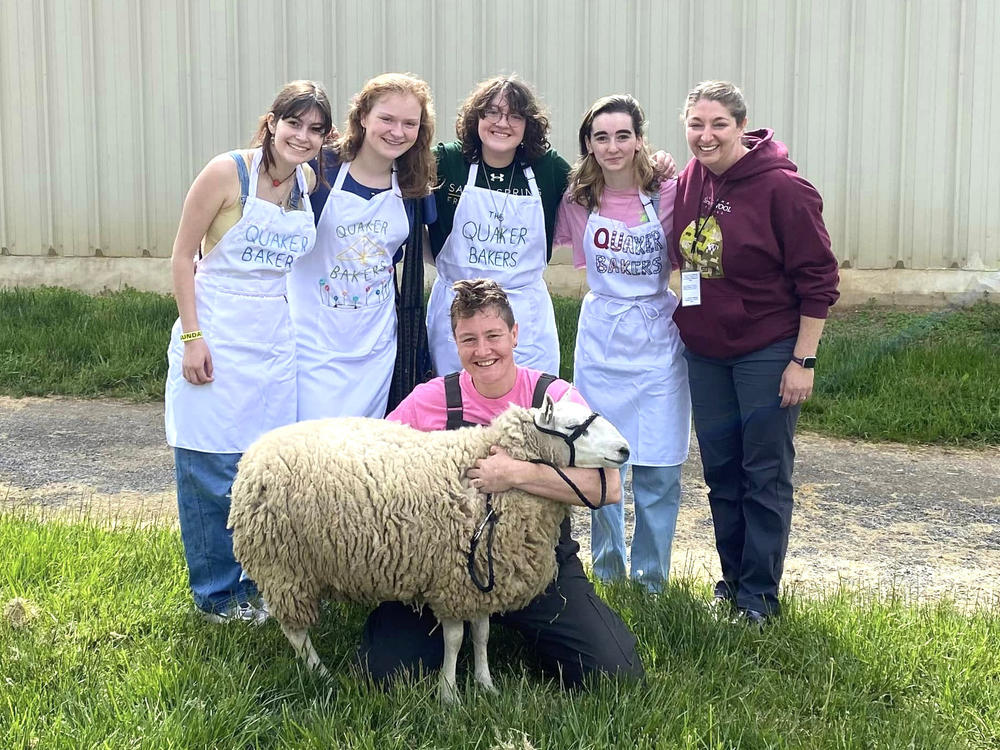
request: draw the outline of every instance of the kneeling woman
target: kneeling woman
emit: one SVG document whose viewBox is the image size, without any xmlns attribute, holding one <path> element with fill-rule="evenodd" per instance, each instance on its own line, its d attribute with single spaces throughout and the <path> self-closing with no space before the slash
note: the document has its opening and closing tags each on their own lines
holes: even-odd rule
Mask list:
<svg viewBox="0 0 1000 750">
<path fill-rule="evenodd" d="M 227 529 L 230 488 L 241 453 L 263 432 L 296 421 L 294 338 L 286 298 L 286 272 L 314 247 L 315 229 L 308 193 L 314 175 L 305 162 L 317 157 L 333 122 L 326 91 L 309 80 L 287 84 L 278 94 L 255 136 L 256 149 L 225 153 L 214 158 L 196 178 L 186 197 L 171 259 L 173 285 L 179 313 L 168 350 L 169 368 L 165 397 L 166 440 L 175 450 L 179 516 L 191 587 L 197 607 L 210 621 L 259 620 L 265 615 L 252 605 L 257 593 L 253 582 L 245 579 L 232 551 L 231 533 Z"/>
<path fill-rule="evenodd" d="M 658 592 L 668 580 L 672 543 L 680 501 L 680 469 L 687 456 L 690 428 L 690 403 L 683 347 L 672 317 L 678 298 L 667 288 L 671 270 L 666 239 L 671 233 L 676 181 L 657 179 L 643 134 L 644 114 L 631 95 L 614 95 L 597 100 L 586 114 L 579 130 L 580 155 L 570 175 L 569 187 L 560 207 L 555 235 L 555 244 L 572 246 L 576 268 L 585 268 L 589 290 L 581 307 L 574 363 L 574 382 L 589 404 L 616 425 L 632 446 L 632 483 L 635 506 L 635 529 L 631 549 L 631 576 L 649 590 Z M 626 577 L 626 562 L 623 503 L 592 510 L 592 551 L 595 576 L 604 581 Z"/>
<path fill-rule="evenodd" d="M 372 78 L 353 99 L 344 132 L 335 142 L 333 163 L 326 172 L 333 189 L 318 188 L 311 202 L 318 218 L 316 251 L 292 270 L 289 296 L 296 333 L 298 372 L 298 420 L 348 415 L 381 418 L 385 414 L 397 352 L 397 319 L 395 265 L 403 255 L 402 246 L 412 234 L 404 262 L 422 270 L 422 223 L 434 219 L 434 201 L 429 197 L 436 178 L 435 160 L 429 148 L 434 129 L 434 115 L 429 87 L 424 81 L 406 74 L 389 73 Z M 417 290 L 417 311 L 421 314 L 422 288 Z"/>
</svg>

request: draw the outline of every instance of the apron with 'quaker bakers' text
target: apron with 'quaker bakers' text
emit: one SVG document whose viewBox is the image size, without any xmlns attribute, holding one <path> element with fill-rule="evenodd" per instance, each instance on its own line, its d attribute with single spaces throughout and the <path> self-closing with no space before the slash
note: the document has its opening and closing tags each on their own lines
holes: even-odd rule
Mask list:
<svg viewBox="0 0 1000 750">
<path fill-rule="evenodd" d="M 450 309 L 454 295 L 451 286 L 458 279 L 487 278 L 496 281 L 506 292 L 519 328 L 518 345 L 514 352 L 516 364 L 555 374 L 559 372 L 560 351 L 552 302 L 542 275 L 546 264 L 547 246 L 544 215 L 540 194 L 531 167 L 523 166 L 531 194 L 522 196 L 497 192 L 476 186 L 478 164 L 474 162 L 456 208 L 452 230 L 435 260 L 437 273 L 428 304 L 427 323 L 429 344 L 435 372 L 440 375 L 460 370 L 461 366 L 451 326 Z"/>
<path fill-rule="evenodd" d="M 640 194 L 647 221 L 633 228 L 592 211 L 585 229 L 583 244 L 589 290 L 581 306 L 574 362 L 574 384 L 589 405 L 616 426 L 629 443 L 632 464 L 650 466 L 673 466 L 684 462 L 688 451 L 690 417 L 690 403 L 682 341 L 672 317 L 678 298 L 668 287 L 670 267 L 665 234 L 648 196 Z"/>
<path fill-rule="evenodd" d="M 393 255 L 409 234 L 409 224 L 394 168 L 391 178 L 391 188 L 366 199 L 342 188 L 351 163 L 342 163 L 319 220 L 316 250 L 291 272 L 289 293 L 296 334 L 298 371 L 298 420 L 345 416 L 384 417 L 396 355 L 396 317 Z"/>
<path fill-rule="evenodd" d="M 183 378 L 182 365 L 185 344 L 180 341 L 181 325 L 179 318 L 173 326 L 168 352 L 169 367 L 165 393 L 165 424 L 169 446 L 213 453 L 240 453 L 265 432 L 296 420 L 295 345 L 286 296 L 286 274 L 314 246 L 316 231 L 303 168 L 296 166 L 296 178 L 304 210 L 288 210 L 256 196 L 262 151 L 257 148 L 252 161 L 242 217 L 196 265 L 195 300 L 199 326 L 211 356 L 214 380 L 208 384 L 194 385 Z"/>
</svg>

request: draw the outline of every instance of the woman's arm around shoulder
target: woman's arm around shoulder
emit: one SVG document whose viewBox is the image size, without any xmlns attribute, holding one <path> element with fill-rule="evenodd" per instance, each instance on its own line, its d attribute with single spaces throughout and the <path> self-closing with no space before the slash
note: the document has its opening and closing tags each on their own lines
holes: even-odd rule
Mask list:
<svg viewBox="0 0 1000 750">
<path fill-rule="evenodd" d="M 559 204 L 553 238 L 553 247 L 571 247 L 574 268 L 581 269 L 586 267 L 586 259 L 583 244 L 583 239 L 589 215 L 586 208 L 572 201 L 568 187 Z"/>
</svg>

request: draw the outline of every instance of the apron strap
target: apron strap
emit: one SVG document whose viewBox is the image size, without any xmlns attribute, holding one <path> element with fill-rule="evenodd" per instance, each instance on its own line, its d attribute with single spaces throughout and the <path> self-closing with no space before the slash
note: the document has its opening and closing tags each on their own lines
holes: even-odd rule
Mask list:
<svg viewBox="0 0 1000 750">
<path fill-rule="evenodd" d="M 343 184 L 346 178 L 348 171 L 351 162 L 344 162 L 339 166 L 338 174 L 333 186 L 333 190 L 339 191 L 343 189 Z"/>
<path fill-rule="evenodd" d="M 658 193 L 655 197 L 651 197 L 640 191 L 639 196 L 646 214 L 648 222 L 658 222 L 658 201 L 659 197 Z"/>
<path fill-rule="evenodd" d="M 533 170 L 529 165 L 525 164 L 523 167 L 523 171 L 528 183 L 529 189 L 532 196 L 536 198 L 540 198 L 540 192 L 538 188 Z"/>
<path fill-rule="evenodd" d="M 474 187 L 476 182 L 478 171 L 478 162 L 471 162 L 469 170 L 466 185 L 466 187 L 472 186 Z"/>
<path fill-rule="evenodd" d="M 401 198 L 402 196 L 397 177 L 397 167 L 394 159 L 392 166 L 391 177 L 391 188 L 393 192 L 396 196 Z"/>
<path fill-rule="evenodd" d="M 259 171 L 262 160 L 263 149 L 260 147 L 255 150 L 252 162 L 249 176 L 248 193 L 248 199 L 256 199 L 257 195 L 257 189 L 259 177 Z"/>
</svg>

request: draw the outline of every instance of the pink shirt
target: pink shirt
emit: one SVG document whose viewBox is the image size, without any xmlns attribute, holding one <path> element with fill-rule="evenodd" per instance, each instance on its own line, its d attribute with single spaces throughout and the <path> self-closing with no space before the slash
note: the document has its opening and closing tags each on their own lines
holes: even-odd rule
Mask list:
<svg viewBox="0 0 1000 750">
<path fill-rule="evenodd" d="M 572 246 L 574 268 L 581 269 L 586 267 L 586 262 L 583 243 L 586 225 L 590 214 L 586 208 L 576 203 L 568 201 L 568 191 L 560 203 L 558 211 L 553 245 Z M 635 189 L 617 190 L 605 187 L 602 194 L 599 212 L 600 216 L 620 221 L 630 228 L 646 222 L 647 218 L 638 194 Z M 677 183 L 675 179 L 661 181 L 657 209 L 662 228 L 670 246 L 674 201 Z"/>
<path fill-rule="evenodd" d="M 514 387 L 509 392 L 498 398 L 487 398 L 476 390 L 468 373 L 462 370 L 459 377 L 465 421 L 486 425 L 511 404 L 531 408 L 535 386 L 542 372 L 518 366 Z M 447 411 L 444 378 L 438 377 L 426 383 L 418 385 L 385 419 L 409 425 L 421 431 L 443 430 L 447 423 Z M 557 378 L 548 388 L 547 393 L 557 400 L 569 390 L 571 401 L 587 406 L 581 395 L 566 381 Z"/>
</svg>

